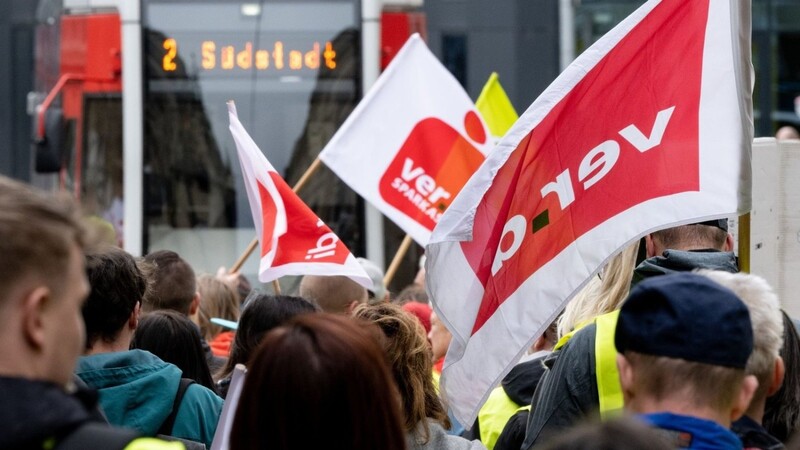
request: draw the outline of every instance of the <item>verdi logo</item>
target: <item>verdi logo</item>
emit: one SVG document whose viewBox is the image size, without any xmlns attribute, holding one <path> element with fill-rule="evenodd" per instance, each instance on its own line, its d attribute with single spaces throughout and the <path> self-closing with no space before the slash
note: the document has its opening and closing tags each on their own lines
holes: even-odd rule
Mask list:
<svg viewBox="0 0 800 450">
<path fill-rule="evenodd" d="M 423 119 L 415 125 L 381 179 L 379 188 L 381 197 L 388 203 L 419 223 L 429 230 L 433 229 L 441 216 L 470 177 L 477 169 L 486 157 L 474 146 L 484 144 L 487 138 L 483 125 L 475 112 L 470 111 L 465 115 L 463 124 L 466 136 L 443 121 L 432 117 Z"/>
</svg>

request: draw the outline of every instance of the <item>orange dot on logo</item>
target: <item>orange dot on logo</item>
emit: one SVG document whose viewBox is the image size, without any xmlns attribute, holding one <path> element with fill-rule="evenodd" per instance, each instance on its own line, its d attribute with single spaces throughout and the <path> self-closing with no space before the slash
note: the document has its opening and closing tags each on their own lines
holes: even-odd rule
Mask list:
<svg viewBox="0 0 800 450">
<path fill-rule="evenodd" d="M 473 111 L 469 111 L 465 116 L 464 123 L 465 128 L 468 135 L 471 139 L 479 144 L 484 144 L 486 141 L 486 134 L 482 123 L 477 114 Z"/>
</svg>

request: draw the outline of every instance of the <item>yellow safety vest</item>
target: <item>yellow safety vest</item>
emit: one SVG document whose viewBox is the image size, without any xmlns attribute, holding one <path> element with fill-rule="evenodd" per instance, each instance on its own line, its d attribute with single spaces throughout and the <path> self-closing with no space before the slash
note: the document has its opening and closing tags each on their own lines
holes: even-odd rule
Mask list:
<svg viewBox="0 0 800 450">
<path fill-rule="evenodd" d="M 478 412 L 478 421 L 480 432 L 480 440 L 488 450 L 492 450 L 509 419 L 520 410 L 520 406 L 509 397 L 501 386 L 497 386 L 490 394 L 487 400 Z M 526 406 L 530 409 L 530 404 Z"/>
<path fill-rule="evenodd" d="M 595 359 L 596 365 L 595 370 L 598 392 L 600 413 L 603 420 L 611 419 L 620 415 L 624 406 L 621 386 L 619 380 L 619 374 L 616 362 L 617 353 L 614 341 L 615 329 L 620 310 L 616 310 L 597 317 L 593 321 L 596 325 L 595 348 Z M 580 326 L 560 339 L 556 346 L 556 351 L 564 346 L 578 330 L 586 324 Z"/>
<path fill-rule="evenodd" d="M 185 446 L 179 442 L 169 442 L 158 439 L 148 438 L 137 438 L 124 448 L 124 450 L 185 450 Z"/>
</svg>

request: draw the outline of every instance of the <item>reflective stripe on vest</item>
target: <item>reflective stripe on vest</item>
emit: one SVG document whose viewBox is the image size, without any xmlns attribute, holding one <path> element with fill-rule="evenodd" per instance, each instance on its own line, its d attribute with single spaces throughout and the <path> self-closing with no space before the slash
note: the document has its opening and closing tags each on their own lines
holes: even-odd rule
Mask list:
<svg viewBox="0 0 800 450">
<path fill-rule="evenodd" d="M 615 347 L 614 338 L 616 325 L 619 314 L 619 310 L 599 316 L 595 320 L 596 325 L 595 354 L 596 366 L 595 370 L 600 407 L 601 419 L 607 420 L 620 415 L 624 405 L 622 391 L 619 379 L 619 374 L 616 362 L 617 352 Z"/>
<path fill-rule="evenodd" d="M 499 386 L 492 391 L 487 400 L 478 412 L 478 421 L 480 433 L 480 440 L 488 450 L 492 450 L 510 418 L 520 410 L 520 406 L 516 403 L 508 396 L 503 388 Z"/>
<path fill-rule="evenodd" d="M 595 347 L 595 359 L 596 365 L 595 370 L 601 418 L 605 420 L 619 416 L 623 408 L 623 399 L 616 362 L 616 350 L 614 339 L 616 325 L 619 314 L 619 309 L 597 317 L 592 321 L 596 324 Z M 569 333 L 564 335 L 557 343 L 555 350 L 562 348 L 578 331 L 588 323 L 582 323 Z"/>
</svg>

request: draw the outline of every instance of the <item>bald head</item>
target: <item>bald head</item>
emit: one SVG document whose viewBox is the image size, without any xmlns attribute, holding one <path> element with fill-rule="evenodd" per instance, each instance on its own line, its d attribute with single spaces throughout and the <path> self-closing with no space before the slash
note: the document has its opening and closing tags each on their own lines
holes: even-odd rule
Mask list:
<svg viewBox="0 0 800 450">
<path fill-rule="evenodd" d="M 795 127 L 789 126 L 782 126 L 776 133 L 776 139 L 779 140 L 800 139 L 800 135 Z"/>
<path fill-rule="evenodd" d="M 305 275 L 300 283 L 299 292 L 300 296 L 315 302 L 326 312 L 333 313 L 349 313 L 352 308 L 357 304 L 366 302 L 368 297 L 367 289 L 346 277 L 340 276 L 327 276 Z"/>
</svg>

